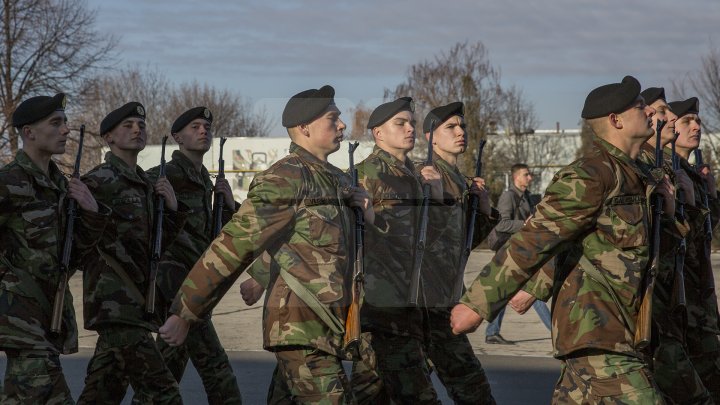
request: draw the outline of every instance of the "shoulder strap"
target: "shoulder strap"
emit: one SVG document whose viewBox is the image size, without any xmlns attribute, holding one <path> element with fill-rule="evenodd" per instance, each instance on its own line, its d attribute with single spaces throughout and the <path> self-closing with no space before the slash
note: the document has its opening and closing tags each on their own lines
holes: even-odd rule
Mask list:
<svg viewBox="0 0 720 405">
<path fill-rule="evenodd" d="M 584 253 L 579 260 L 580 267 L 589 277 L 603 286 L 607 291 L 611 297 L 621 316 L 631 332 L 635 332 L 635 320 L 630 316 L 625 308 L 621 303 L 615 291 L 609 283 L 607 279 L 586 256 Z"/>
<path fill-rule="evenodd" d="M 291 290 L 336 334 L 344 336 L 345 330 L 344 325 L 330 310 L 324 303 L 320 302 L 316 295 L 313 294 L 304 287 L 297 278 L 296 278 L 285 269 L 281 267 L 280 272 L 281 276 Z"/>
</svg>

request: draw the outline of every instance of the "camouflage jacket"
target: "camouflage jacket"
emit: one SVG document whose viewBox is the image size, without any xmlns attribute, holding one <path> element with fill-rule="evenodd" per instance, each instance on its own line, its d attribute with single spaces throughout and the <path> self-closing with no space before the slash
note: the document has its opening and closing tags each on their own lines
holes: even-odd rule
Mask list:
<svg viewBox="0 0 720 405">
<path fill-rule="evenodd" d="M 420 206 L 423 198 L 422 185 L 415 174 L 415 169 L 408 159 L 404 163 L 376 146 L 368 158 L 356 165 L 359 183 L 368 193 L 372 199 L 375 213 L 375 224 L 366 226 L 365 247 L 365 295 L 361 312 L 363 330 L 377 331 L 421 338 L 423 327 L 422 322 L 423 314 L 420 308 L 408 306 L 408 296 L 416 246 Z M 422 299 L 422 287 L 426 282 L 421 277 L 421 301 Z M 432 245 L 432 241 L 428 239 L 427 246 Z"/>
<path fill-rule="evenodd" d="M 627 313 L 633 318 L 637 318 L 643 281 L 649 258 L 650 212 L 648 197 L 654 189 L 654 181 L 635 161 L 604 140 L 595 138 L 592 148 L 587 155 L 559 171 L 551 183 L 531 220 L 500 249 L 491 262 L 485 267 L 461 300 L 484 318 L 492 321 L 513 294 L 525 284 L 542 265 L 563 249 L 568 252 L 562 265 L 556 272 L 558 291 L 554 302 L 553 319 L 553 337 L 556 356 L 562 358 L 582 349 L 594 349 L 640 356 L 633 347 L 634 332 L 625 323 L 619 309 L 604 286 L 586 273 L 579 264 L 580 257 L 584 254 L 607 280 Z M 688 228 L 671 219 L 678 235 L 684 235 Z"/>
<path fill-rule="evenodd" d="M 719 334 L 717 296 L 714 288 L 714 277 L 712 271 L 711 259 L 705 250 L 706 236 L 704 229 L 705 217 L 701 217 L 691 223 L 691 231 L 687 239 L 687 253 L 685 257 L 685 285 L 688 313 L 688 325 L 690 329 L 697 329 L 712 333 Z M 692 166 L 684 159 L 680 157 L 680 167 L 688 174 L 694 185 L 696 207 L 703 207 L 703 181 Z M 709 198 L 709 212 L 705 214 L 710 216 L 713 230 L 717 225 L 720 214 L 720 205 L 718 199 Z"/>
<path fill-rule="evenodd" d="M 343 357 L 343 333 L 334 332 L 315 312 L 323 309 L 307 305 L 301 297 L 313 296 L 339 323 L 345 323 L 350 297 L 351 267 L 348 258 L 352 235 L 350 226 L 352 213 L 339 193 L 351 184 L 351 178 L 329 163 L 321 161 L 299 146 L 291 143 L 290 154 L 255 176 L 246 199 L 222 232 L 191 270 L 181 287 L 171 307 L 171 312 L 187 320 L 193 321 L 209 313 L 243 271 L 266 250 L 277 265 L 271 268 L 271 281 L 266 294 L 263 319 L 264 347 L 268 350 L 278 350 L 285 346 L 305 346 Z M 296 292 L 285 279 L 288 273 L 303 289 Z"/>
<path fill-rule="evenodd" d="M 34 349 L 66 354 L 77 352 L 78 344 L 77 326 L 70 288 L 66 289 L 61 335 L 53 338 L 49 333 L 53 302 L 57 286 L 66 225 L 66 203 L 67 181 L 52 160 L 49 165 L 49 176 L 34 164 L 25 152 L 20 150 L 13 161 L 0 170 L 0 349 Z M 99 204 L 99 213 L 87 212 L 78 207 L 78 219 L 75 224 L 73 250 L 71 254 L 71 270 L 75 269 L 80 258 L 92 250 L 107 222 L 110 209 Z"/>
<path fill-rule="evenodd" d="M 171 160 L 166 163 L 165 170 L 166 177 L 173 187 L 178 202 L 183 204 L 187 210 L 188 216 L 180 233 L 173 243 L 165 249 L 160 264 L 157 283 L 159 289 L 165 299 L 171 301 L 191 268 L 210 244 L 213 238 L 213 208 L 212 203 L 214 186 L 204 165 L 198 173 L 193 164 L 181 151 L 174 151 Z M 236 203 L 232 201 L 224 204 L 222 223 L 227 223 L 235 211 Z M 152 183 L 156 182 L 159 175 L 160 165 L 146 172 Z"/>
<path fill-rule="evenodd" d="M 108 326 L 121 324 L 139 326 L 155 332 L 162 319 L 161 311 L 157 311 L 156 319 L 150 320 L 145 319 L 145 302 L 153 239 L 156 196 L 153 189 L 153 185 L 139 165 L 134 172 L 118 157 L 108 151 L 104 163 L 96 167 L 82 177 L 97 201 L 108 205 L 112 211 L 111 218 L 97 246 L 95 254 L 85 256 L 83 264 L 84 272 L 83 283 L 84 323 L 86 329 L 98 330 Z M 161 243 L 163 248 L 169 245 L 177 236 L 185 221 L 187 213 L 180 210 L 173 212 L 165 208 L 163 218 L 163 237 Z"/>
<path fill-rule="evenodd" d="M 425 302 L 428 307 L 450 307 L 455 304 L 457 297 L 453 297 L 456 279 L 462 276 L 465 269 L 460 267 L 466 240 L 470 208 L 469 201 L 469 185 L 466 179 L 459 170 L 435 154 L 433 158 L 433 164 L 443 178 L 444 205 L 440 207 L 435 207 L 431 210 L 428 240 L 433 242 L 426 247 L 422 265 L 422 279 L 424 284 Z M 481 213 L 477 212 L 472 247 L 476 247 L 489 233 L 498 221 L 498 212 L 493 212 L 492 219 Z M 421 170 L 421 165 L 416 168 Z"/>
</svg>

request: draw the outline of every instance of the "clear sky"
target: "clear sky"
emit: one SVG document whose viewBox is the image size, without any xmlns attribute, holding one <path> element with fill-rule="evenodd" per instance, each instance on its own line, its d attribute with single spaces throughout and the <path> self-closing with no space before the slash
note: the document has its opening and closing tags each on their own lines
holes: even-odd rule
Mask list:
<svg viewBox="0 0 720 405">
<path fill-rule="evenodd" d="M 277 1 L 241 0 L 88 0 L 88 7 L 98 10 L 98 29 L 119 36 L 117 66 L 136 65 L 158 68 L 173 82 L 198 81 L 239 92 L 258 108 L 264 108 L 273 120 L 272 134 L 282 134 L 279 116 L 288 97 L 300 91 L 326 84 L 333 84 L 341 111 L 361 101 L 372 108 L 381 102 L 384 88 L 393 88 L 403 80 L 410 65 L 431 58 L 461 41 L 483 41 L 493 64 L 501 70 L 504 85 L 517 85 L 534 105 L 542 129 L 554 128 L 557 120 L 563 128 L 577 128 L 584 98 L 593 87 L 620 80 L 626 73 L 636 76 L 645 87 L 663 86 L 670 90 L 670 82 L 700 68 L 701 58 L 712 47 L 720 47 L 720 0 L 711 0 L 391 0 L 327 1 L 315 0 Z"/>
</svg>

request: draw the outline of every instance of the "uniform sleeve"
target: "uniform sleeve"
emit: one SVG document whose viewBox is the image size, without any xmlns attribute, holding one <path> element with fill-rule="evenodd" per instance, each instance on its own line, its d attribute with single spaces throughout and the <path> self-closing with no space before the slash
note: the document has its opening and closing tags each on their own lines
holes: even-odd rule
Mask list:
<svg viewBox="0 0 720 405">
<path fill-rule="evenodd" d="M 211 310 L 239 276 L 259 255 L 281 239 L 289 232 L 295 213 L 295 203 L 296 189 L 284 176 L 264 174 L 256 177 L 245 201 L 237 212 L 191 270 L 177 294 L 171 308 L 170 312 L 178 315 L 187 320 L 198 320 Z"/>
<path fill-rule="evenodd" d="M 476 212 L 474 227 L 472 247 L 474 249 L 484 240 L 485 240 L 494 227 L 499 223 L 499 212 L 495 208 L 491 208 L 491 214 L 488 216 L 480 212 Z M 468 212 L 472 209 L 469 205 Z M 469 212 L 467 218 L 470 218 Z"/>
<path fill-rule="evenodd" d="M 78 207 L 79 216 L 74 229 L 73 242 L 73 246 L 74 252 L 71 256 L 75 264 L 80 265 L 84 256 L 88 254 L 92 254 L 93 249 L 97 246 L 110 219 L 111 209 L 106 205 L 98 202 L 98 212 L 86 211 Z"/>
<path fill-rule="evenodd" d="M 609 185 L 614 184 L 615 179 L 611 169 L 600 164 L 578 164 L 560 171 L 550 185 L 533 218 L 500 249 L 489 264 L 485 266 L 460 301 L 471 308 L 485 319 L 492 320 L 505 306 L 509 299 L 548 261 L 560 250 L 563 242 L 574 240 L 593 227 L 597 211 L 602 207 Z"/>
<path fill-rule="evenodd" d="M 514 191 L 510 190 L 506 190 L 500 196 L 497 207 L 500 217 L 499 221 L 496 227 L 497 232 L 514 233 L 520 230 L 524 224 L 524 220 L 517 220 L 514 218 L 513 199 L 513 195 Z"/>
</svg>

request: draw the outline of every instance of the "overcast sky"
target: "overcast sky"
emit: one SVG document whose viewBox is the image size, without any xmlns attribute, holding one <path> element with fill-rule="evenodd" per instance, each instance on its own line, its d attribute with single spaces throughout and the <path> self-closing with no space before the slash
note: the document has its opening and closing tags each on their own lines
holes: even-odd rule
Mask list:
<svg viewBox="0 0 720 405">
<path fill-rule="evenodd" d="M 361 101 L 372 108 L 381 102 L 384 88 L 393 88 L 403 80 L 410 65 L 430 58 L 460 42 L 483 42 L 494 65 L 501 69 L 503 84 L 518 86 L 533 104 L 543 129 L 551 129 L 558 120 L 562 128 L 576 128 L 585 96 L 593 87 L 620 80 L 626 73 L 636 76 L 645 86 L 670 86 L 670 80 L 700 69 L 700 59 L 713 47 L 720 47 L 720 0 L 455 0 L 433 1 L 386 0 L 336 1 L 302 0 L 281 2 L 248 0 L 88 0 L 88 5 L 98 11 L 98 29 L 119 36 L 119 66 L 138 64 L 159 69 L 176 83 L 194 80 L 237 91 L 259 108 L 264 107 L 274 121 L 273 134 L 282 135 L 279 116 L 289 95 L 326 84 L 333 84 L 341 111 Z"/>
</svg>

